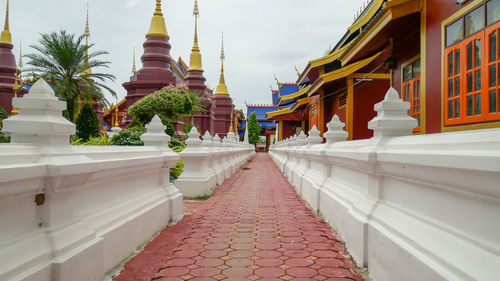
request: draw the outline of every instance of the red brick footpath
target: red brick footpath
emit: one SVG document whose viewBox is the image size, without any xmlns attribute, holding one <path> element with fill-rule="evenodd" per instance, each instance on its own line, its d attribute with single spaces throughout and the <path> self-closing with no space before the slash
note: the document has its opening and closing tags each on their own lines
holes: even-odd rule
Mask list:
<svg viewBox="0 0 500 281">
<path fill-rule="evenodd" d="M 308 280 L 362 281 L 362 277 L 355 273 L 356 267 L 348 256 L 343 244 L 336 239 L 327 225 L 319 220 L 284 177 L 266 153 L 258 153 L 251 163 L 238 171 L 221 185 L 208 200 L 198 204 L 190 202 L 186 204 L 186 216 L 177 224 L 167 228 L 156 238 L 145 247 L 144 251 L 128 262 L 120 275 L 113 279 L 117 281 L 140 280 Z"/>
</svg>

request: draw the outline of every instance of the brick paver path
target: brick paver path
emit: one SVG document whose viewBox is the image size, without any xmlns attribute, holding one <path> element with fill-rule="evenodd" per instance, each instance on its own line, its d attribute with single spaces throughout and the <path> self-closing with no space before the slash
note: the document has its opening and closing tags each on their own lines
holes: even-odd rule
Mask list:
<svg viewBox="0 0 500 281">
<path fill-rule="evenodd" d="M 246 165 L 249 169 L 241 169 L 216 190 L 211 198 L 198 204 L 191 202 L 186 203 L 186 215 L 181 222 L 164 230 L 159 236 L 146 246 L 144 251 L 128 262 L 120 275 L 114 279 L 118 281 L 133 280 L 307 280 L 363 280 L 362 276 L 355 274 L 356 267 L 347 255 L 343 244 L 336 239 L 327 225 L 316 217 L 315 213 L 308 208 L 305 203 L 283 176 L 266 153 L 258 153 L 251 163 Z"/>
</svg>

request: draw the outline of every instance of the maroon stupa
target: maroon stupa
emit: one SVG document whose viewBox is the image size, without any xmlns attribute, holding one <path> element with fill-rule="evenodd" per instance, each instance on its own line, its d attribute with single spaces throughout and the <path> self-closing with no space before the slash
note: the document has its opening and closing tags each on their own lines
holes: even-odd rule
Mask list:
<svg viewBox="0 0 500 281">
<path fill-rule="evenodd" d="M 11 34 L 9 30 L 9 7 L 7 2 L 5 22 L 4 30 L 1 32 L 0 45 L 0 106 L 4 108 L 9 114 L 12 110 L 12 99 L 14 96 L 14 85 L 16 77 L 15 78 L 17 68 L 15 58 L 12 52 L 13 46 L 11 38 Z"/>
<path fill-rule="evenodd" d="M 127 108 L 134 104 L 143 97 L 171 84 L 175 84 L 176 80 L 170 68 L 171 57 L 170 52 L 171 47 L 166 29 L 165 24 L 161 10 L 160 1 L 157 1 L 157 6 L 151 24 L 150 30 L 146 36 L 146 40 L 143 45 L 144 49 L 144 53 L 141 58 L 143 67 L 131 77 L 129 82 L 123 83 L 123 87 L 127 90 Z M 132 121 L 128 115 L 125 123 Z"/>
</svg>

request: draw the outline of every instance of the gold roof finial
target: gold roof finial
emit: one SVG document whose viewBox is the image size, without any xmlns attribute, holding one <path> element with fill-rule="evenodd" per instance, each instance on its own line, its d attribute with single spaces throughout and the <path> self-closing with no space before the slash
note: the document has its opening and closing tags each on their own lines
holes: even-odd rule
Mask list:
<svg viewBox="0 0 500 281">
<path fill-rule="evenodd" d="M 135 74 L 136 72 L 136 54 L 135 47 L 134 45 L 133 52 L 133 58 L 132 73 Z"/>
<path fill-rule="evenodd" d="M 300 71 L 298 70 L 296 65 L 294 65 L 294 68 L 298 76 L 300 77 L 301 75 Z"/>
<path fill-rule="evenodd" d="M 7 0 L 6 11 L 5 21 L 4 30 L 1 32 L 0 43 L 3 43 L 12 45 L 11 34 L 9 28 L 9 0 Z"/>
<path fill-rule="evenodd" d="M 233 111 L 231 111 L 230 120 L 230 125 L 229 132 L 233 132 L 234 131 L 233 124 L 234 120 L 233 122 Z"/>
<path fill-rule="evenodd" d="M 278 79 L 275 73 L 274 76 L 274 77 L 278 85 L 280 85 L 281 84 Z"/>
<path fill-rule="evenodd" d="M 151 22 L 150 28 L 147 34 L 146 33 L 146 38 L 151 37 L 160 37 L 164 38 L 169 39 L 169 38 L 166 27 L 161 8 L 161 0 L 156 0 L 156 8 L 152 19 Z"/>
<path fill-rule="evenodd" d="M 195 26 L 194 43 L 191 54 L 190 55 L 190 65 L 188 70 L 191 71 L 189 70 L 203 71 L 202 64 L 202 59 L 200 51 L 198 44 L 197 27 L 197 22 L 199 14 L 198 2 L 195 0 L 193 14 L 195 17 Z"/>
<path fill-rule="evenodd" d="M 218 85 L 215 90 L 214 95 L 229 95 L 227 87 L 225 83 L 224 72 L 224 61 L 225 57 L 224 50 L 224 41 L 223 32 L 222 35 L 222 40 L 221 57 L 220 55 L 221 61 L 221 69 L 220 80 Z"/>
</svg>

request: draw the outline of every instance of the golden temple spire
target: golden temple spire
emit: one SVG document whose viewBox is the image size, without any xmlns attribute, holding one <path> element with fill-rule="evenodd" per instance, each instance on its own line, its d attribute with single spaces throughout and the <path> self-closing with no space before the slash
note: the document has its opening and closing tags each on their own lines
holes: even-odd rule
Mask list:
<svg viewBox="0 0 500 281">
<path fill-rule="evenodd" d="M 135 46 L 133 49 L 133 58 L 132 73 L 135 74 L 136 72 L 136 57 Z"/>
<path fill-rule="evenodd" d="M 4 30 L 1 32 L 0 43 L 8 44 L 12 45 L 11 34 L 9 28 L 9 0 L 7 0 L 6 12 Z"/>
<path fill-rule="evenodd" d="M 86 40 L 85 45 L 87 48 L 85 51 L 85 53 L 84 64 L 86 68 L 84 72 L 87 73 L 91 73 L 91 69 L 87 66 L 89 66 L 89 62 L 88 51 L 90 34 L 89 23 L 89 4 L 87 1 L 86 20 L 86 24 L 84 32 L 84 35 Z"/>
<path fill-rule="evenodd" d="M 20 42 L 20 51 L 19 60 L 18 67 L 20 71 L 20 76 L 21 74 L 21 70 L 24 65 L 23 66 L 22 53 L 22 42 Z"/>
<path fill-rule="evenodd" d="M 119 120 L 118 122 L 119 114 L 119 109 L 117 104 L 115 111 L 115 121 L 113 127 L 119 127 Z"/>
<path fill-rule="evenodd" d="M 227 87 L 225 83 L 224 74 L 224 61 L 225 57 L 224 50 L 224 38 L 222 33 L 222 40 L 221 57 L 220 55 L 221 61 L 221 69 L 220 80 L 218 85 L 215 90 L 214 95 L 229 95 Z"/>
<path fill-rule="evenodd" d="M 22 56 L 22 44 L 20 41 L 20 52 L 18 68 L 16 69 L 15 76 L 15 81 L 13 86 L 14 94 L 14 98 L 17 98 L 17 95 L 19 91 L 20 87 L 19 83 L 18 82 L 18 78 L 21 85 L 22 87 L 22 69 L 23 65 Z M 11 113 L 13 115 L 17 115 L 19 112 L 17 107 L 13 106 Z"/>
<path fill-rule="evenodd" d="M 147 34 L 146 33 L 146 38 L 151 37 L 160 37 L 164 38 L 169 39 L 165 23 L 161 9 L 161 0 L 156 0 L 156 8 L 152 19 L 151 22 L 150 28 Z"/>
<path fill-rule="evenodd" d="M 200 51 L 198 44 L 197 27 L 197 22 L 199 14 L 198 4 L 197 0 L 195 0 L 193 14 L 195 17 L 195 26 L 194 43 L 190 57 L 190 65 L 188 70 L 190 71 L 192 70 L 203 71 L 202 64 L 202 59 Z"/>
<path fill-rule="evenodd" d="M 234 131 L 233 124 L 234 120 L 233 122 L 233 111 L 231 111 L 230 120 L 230 125 L 229 132 L 233 132 Z"/>
</svg>

